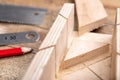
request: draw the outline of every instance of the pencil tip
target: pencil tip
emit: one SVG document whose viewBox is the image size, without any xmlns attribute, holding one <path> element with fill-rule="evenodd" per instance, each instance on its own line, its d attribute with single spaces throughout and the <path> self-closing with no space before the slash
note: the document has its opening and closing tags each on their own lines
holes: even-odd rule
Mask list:
<svg viewBox="0 0 120 80">
<path fill-rule="evenodd" d="M 33 51 L 33 49 L 31 48 L 25 47 L 23 47 L 21 48 L 23 53 L 25 54 Z"/>
</svg>

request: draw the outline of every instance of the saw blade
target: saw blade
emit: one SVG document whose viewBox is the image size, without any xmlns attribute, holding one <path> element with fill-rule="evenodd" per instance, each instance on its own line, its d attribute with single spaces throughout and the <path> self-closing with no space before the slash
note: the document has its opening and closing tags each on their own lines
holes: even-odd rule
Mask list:
<svg viewBox="0 0 120 80">
<path fill-rule="evenodd" d="M 40 25 L 42 22 L 45 15 L 47 11 L 46 9 L 38 8 L 29 7 L 23 6 L 9 5 L 0 5 L 0 21 L 3 22 L 17 23 L 24 24 L 36 25 Z"/>
<path fill-rule="evenodd" d="M 0 34 L 0 45 L 6 45 L 13 44 L 24 43 L 35 42 L 39 40 L 40 38 L 40 37 L 36 32 L 32 31 L 27 31 L 29 32 L 22 32 L 12 33 Z"/>
</svg>

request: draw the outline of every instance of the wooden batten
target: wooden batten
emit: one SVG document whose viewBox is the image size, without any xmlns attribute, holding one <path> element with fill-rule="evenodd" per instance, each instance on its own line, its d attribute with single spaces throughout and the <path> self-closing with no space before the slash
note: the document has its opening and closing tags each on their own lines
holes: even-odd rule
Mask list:
<svg viewBox="0 0 120 80">
<path fill-rule="evenodd" d="M 65 60 L 64 58 L 64 62 L 61 67 L 63 68 L 67 68 L 75 65 L 79 63 L 81 63 L 94 58 L 102 54 L 109 52 L 110 45 L 109 45 L 111 42 L 112 36 L 107 34 L 91 33 L 87 33 L 83 35 L 82 36 L 77 38 L 73 41 L 72 45 L 69 50 L 67 54 Z"/>
<path fill-rule="evenodd" d="M 117 33 L 116 38 L 117 38 L 116 41 L 117 39 L 116 45 L 117 43 L 117 47 L 116 50 L 117 48 L 116 61 L 116 70 L 115 68 L 116 72 L 116 80 L 120 80 L 120 75 L 119 77 L 120 73 L 120 8 L 118 8 L 117 11 L 117 18 L 116 25 L 117 23 L 116 30 L 117 28 L 116 32 L 117 30 L 116 35 Z"/>
<path fill-rule="evenodd" d="M 113 40 L 112 45 L 112 58 L 111 71 L 111 80 L 120 80 L 120 75 L 119 77 L 120 69 L 120 56 L 119 58 L 120 54 L 120 8 L 117 9 L 116 22 L 116 27 L 115 25 L 113 34 L 113 38 L 112 42 Z"/>
<path fill-rule="evenodd" d="M 36 54 L 31 64 L 24 77 L 23 76 L 23 80 L 49 80 L 47 79 L 52 80 L 56 79 L 55 78 L 55 49 L 56 48 L 53 47 L 49 48 L 42 50 L 37 53 Z"/>
<path fill-rule="evenodd" d="M 75 0 L 77 13 L 78 21 L 78 23 L 79 27 L 78 25 L 79 35 L 80 35 L 86 32 L 88 32 L 103 25 L 103 23 L 105 23 L 107 16 L 107 14 L 101 2 L 99 1 L 101 0 Z"/>
<path fill-rule="evenodd" d="M 116 65 L 117 63 L 116 68 L 116 80 L 120 80 L 120 55 L 117 54 L 117 55 L 116 59 L 117 57 L 116 62 L 117 60 Z"/>
<path fill-rule="evenodd" d="M 67 48 L 69 48 L 72 42 L 73 38 L 74 24 L 74 4 L 72 3 L 65 3 L 59 13 L 59 14 L 65 18 L 66 19 L 67 19 L 68 34 L 67 32 L 68 35 L 68 42 L 67 40 L 68 43 Z"/>
<path fill-rule="evenodd" d="M 41 45 L 39 49 L 41 50 L 44 49 L 48 48 L 52 46 L 55 47 L 55 53 L 56 57 L 55 55 L 56 59 L 55 62 L 56 60 L 56 75 L 59 69 L 59 67 L 64 56 L 65 51 L 66 53 L 67 45 L 67 20 L 61 16 L 59 14 L 57 18 L 58 19 L 56 19 L 51 28 L 46 37 Z"/>
</svg>

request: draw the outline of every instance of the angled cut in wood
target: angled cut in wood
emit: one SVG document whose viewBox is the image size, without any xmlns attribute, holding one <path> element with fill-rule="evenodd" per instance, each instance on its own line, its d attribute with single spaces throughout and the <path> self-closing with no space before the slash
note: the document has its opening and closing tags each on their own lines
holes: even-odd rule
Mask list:
<svg viewBox="0 0 120 80">
<path fill-rule="evenodd" d="M 55 48 L 54 47 L 50 47 L 52 48 L 48 48 L 40 51 L 35 55 L 35 57 L 32 62 L 28 70 L 23 78 L 23 80 L 49 80 L 47 79 L 52 80 L 56 79 L 55 78 Z"/>
<path fill-rule="evenodd" d="M 65 3 L 59 13 L 60 15 L 67 19 L 67 21 L 68 33 L 67 32 L 68 36 L 68 42 L 67 40 L 68 43 L 67 48 L 69 48 L 72 42 L 73 38 L 74 22 L 74 4 L 72 3 Z"/>
<path fill-rule="evenodd" d="M 75 65 L 79 63 L 84 62 L 100 55 L 105 53 L 109 52 L 109 45 L 111 42 L 111 40 L 112 36 L 107 34 L 103 35 L 105 34 L 93 33 L 87 33 L 83 35 L 82 36 L 77 38 L 73 41 L 72 45 L 69 50 L 67 54 L 63 64 L 62 67 L 63 68 L 67 68 Z"/>
<path fill-rule="evenodd" d="M 79 35 L 80 35 L 86 32 L 88 32 L 103 25 L 103 23 L 105 23 L 107 15 L 105 10 L 101 2 L 99 1 L 101 0 L 75 0 L 77 13 L 78 21 L 78 23 L 79 27 L 78 25 Z"/>
<path fill-rule="evenodd" d="M 116 22 L 116 26 L 114 28 L 113 38 L 112 47 L 112 59 L 111 72 L 111 80 L 120 80 L 120 75 L 119 77 L 120 73 L 120 8 L 117 9 Z"/>
</svg>

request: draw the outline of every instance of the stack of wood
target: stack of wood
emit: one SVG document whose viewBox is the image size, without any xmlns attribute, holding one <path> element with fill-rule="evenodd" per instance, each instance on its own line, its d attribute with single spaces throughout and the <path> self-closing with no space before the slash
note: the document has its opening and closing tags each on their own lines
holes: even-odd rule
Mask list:
<svg viewBox="0 0 120 80">
<path fill-rule="evenodd" d="M 94 58 L 95 57 L 99 56 L 102 54 L 108 53 L 110 50 L 110 46 L 112 38 L 112 35 L 108 34 L 104 34 L 89 32 L 101 26 L 106 22 L 107 14 L 104 8 L 102 3 L 98 0 L 75 0 L 76 6 L 77 15 L 78 21 L 78 31 L 74 31 L 74 11 L 75 5 L 72 3 L 65 3 L 59 13 L 58 16 L 52 26 L 42 44 L 39 49 L 40 50 L 36 55 L 29 68 L 23 79 L 24 80 L 53 80 L 56 78 L 57 78 L 60 68 L 63 69 L 74 66 L 75 65 L 79 63 L 81 63 Z"/>
</svg>

